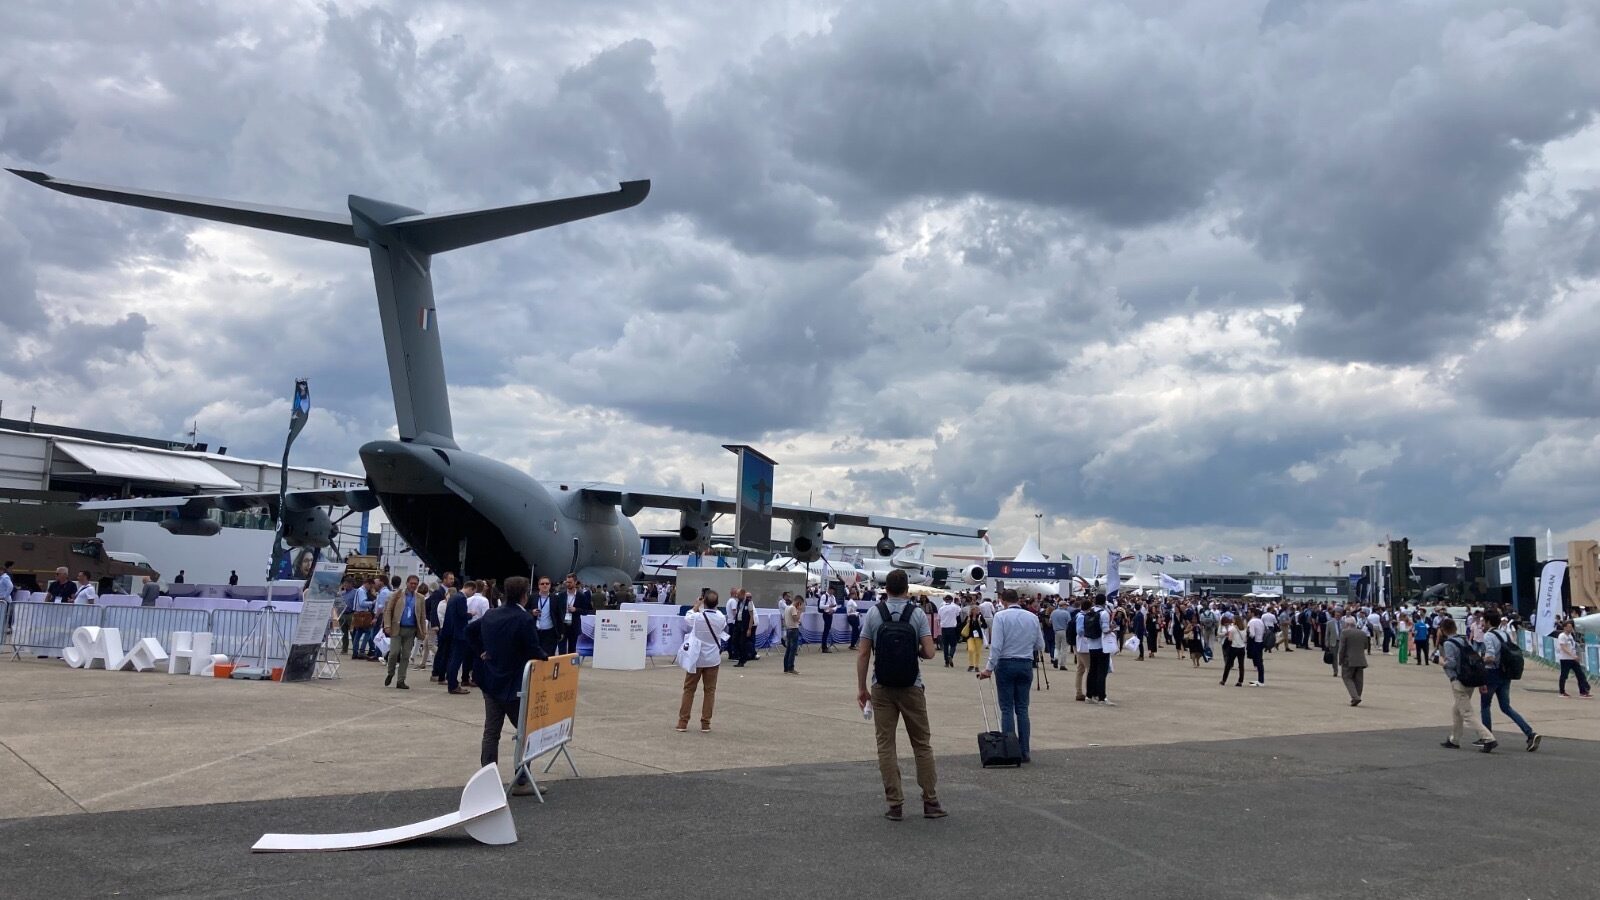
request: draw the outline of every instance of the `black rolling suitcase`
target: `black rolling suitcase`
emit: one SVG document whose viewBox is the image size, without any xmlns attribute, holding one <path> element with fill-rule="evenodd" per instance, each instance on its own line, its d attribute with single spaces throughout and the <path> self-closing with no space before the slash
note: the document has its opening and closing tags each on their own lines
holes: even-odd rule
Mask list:
<svg viewBox="0 0 1600 900">
<path fill-rule="evenodd" d="M 1023 761 L 1018 735 L 998 731 L 986 730 L 978 734 L 978 748 L 982 767 L 1020 767 Z M 983 680 L 978 680 L 980 703 L 986 729 L 989 728 L 986 703 L 982 691 Z"/>
</svg>

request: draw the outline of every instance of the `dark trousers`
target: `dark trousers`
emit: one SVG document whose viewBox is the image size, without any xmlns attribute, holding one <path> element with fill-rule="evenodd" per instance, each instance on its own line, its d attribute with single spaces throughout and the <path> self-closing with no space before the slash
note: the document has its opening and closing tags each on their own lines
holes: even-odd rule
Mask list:
<svg viewBox="0 0 1600 900">
<path fill-rule="evenodd" d="M 954 627 L 941 628 L 941 642 L 945 665 L 953 667 L 953 661 L 959 636 L 959 627 Z"/>
<path fill-rule="evenodd" d="M 1089 654 L 1089 664 L 1085 695 L 1090 700 L 1106 700 L 1106 683 L 1109 666 L 1109 657 L 1104 650 L 1091 650 Z"/>
<path fill-rule="evenodd" d="M 1242 683 L 1245 671 L 1245 662 L 1242 649 L 1234 647 L 1231 642 L 1224 642 L 1223 647 L 1225 670 L 1220 683 L 1226 682 L 1236 663 L 1238 668 L 1236 684 Z"/>
<path fill-rule="evenodd" d="M 536 631 L 541 648 L 545 651 L 547 656 L 558 655 L 562 636 L 562 630 L 559 625 L 548 629 L 537 629 Z"/>
<path fill-rule="evenodd" d="M 431 666 L 431 675 L 434 680 L 441 680 L 445 678 L 445 672 L 451 656 L 453 640 L 446 634 L 441 631 L 438 636 L 438 645 Z"/>
<path fill-rule="evenodd" d="M 1488 668 L 1487 673 L 1487 692 L 1480 692 L 1480 714 L 1484 726 L 1492 731 L 1491 714 L 1491 704 L 1497 700 L 1501 712 L 1513 721 L 1527 738 L 1534 734 L 1533 730 L 1526 720 L 1511 707 L 1510 700 L 1511 682 L 1503 678 L 1499 668 Z"/>
<path fill-rule="evenodd" d="M 577 654 L 579 641 L 581 634 L 581 618 L 574 615 L 574 621 L 566 625 L 564 629 L 561 652 L 571 654 Z"/>
<path fill-rule="evenodd" d="M 784 639 L 785 644 L 784 665 L 784 671 L 790 671 L 794 669 L 800 641 L 800 630 L 796 628 L 786 631 Z"/>
<path fill-rule="evenodd" d="M 857 650 L 861 628 L 861 624 L 860 615 L 847 617 L 847 623 L 850 628 L 851 637 L 849 646 L 851 650 Z"/>
<path fill-rule="evenodd" d="M 1264 683 L 1263 643 L 1253 640 L 1248 640 L 1246 651 L 1249 659 L 1253 664 L 1257 672 L 1257 683 Z"/>
<path fill-rule="evenodd" d="M 469 650 L 467 641 L 463 639 L 457 639 L 450 642 L 450 652 L 445 673 L 448 688 L 455 691 L 460 685 L 460 681 L 469 679 L 471 671 L 470 667 L 471 663 L 468 658 Z"/>
<path fill-rule="evenodd" d="M 1582 667 L 1578 661 L 1564 659 L 1560 661 L 1560 672 L 1558 689 L 1560 694 L 1566 694 L 1566 688 L 1569 674 L 1575 674 L 1578 682 L 1580 694 L 1586 695 L 1590 694 L 1590 684 Z"/>
<path fill-rule="evenodd" d="M 1029 757 L 1029 740 L 1031 729 L 1029 710 L 1029 690 L 1033 680 L 1033 665 L 1031 660 L 1004 658 L 999 661 L 993 675 L 997 691 L 1001 731 L 1017 735 L 1022 754 L 1025 759 Z"/>
<path fill-rule="evenodd" d="M 1382 635 L 1382 653 L 1386 654 L 1389 653 L 1394 639 L 1394 633 L 1391 629 L 1385 628 Z"/>
<path fill-rule="evenodd" d="M 504 702 L 486 692 L 483 696 L 485 711 L 485 715 L 480 754 L 480 766 L 498 763 L 498 749 L 504 724 L 509 722 L 514 730 L 517 723 L 518 713 L 516 701 Z"/>
<path fill-rule="evenodd" d="M 832 642 L 832 626 L 834 614 L 830 613 L 821 613 L 822 623 L 822 650 L 827 653 Z"/>
<path fill-rule="evenodd" d="M 1430 636 L 1425 636 L 1418 638 L 1413 634 L 1413 651 L 1416 656 L 1416 665 L 1427 665 L 1432 663 L 1428 658 L 1428 648 Z"/>
<path fill-rule="evenodd" d="M 339 624 L 341 632 L 341 652 L 347 652 L 350 650 L 351 642 L 351 628 L 353 616 L 353 612 L 347 611 L 339 615 Z"/>
</svg>

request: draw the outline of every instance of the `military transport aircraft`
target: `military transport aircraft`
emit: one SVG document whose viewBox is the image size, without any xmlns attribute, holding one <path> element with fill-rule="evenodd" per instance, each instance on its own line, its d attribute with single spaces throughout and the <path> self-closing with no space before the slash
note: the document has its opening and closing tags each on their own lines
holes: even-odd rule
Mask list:
<svg viewBox="0 0 1600 900">
<path fill-rule="evenodd" d="M 374 440 L 359 448 L 368 488 L 351 491 L 288 492 L 285 537 L 317 538 L 332 526 L 320 507 L 332 504 L 361 509 L 378 505 L 424 563 L 435 571 L 454 570 L 480 577 L 576 572 L 581 583 L 631 582 L 639 572 L 641 546 L 637 530 L 628 519 L 649 507 L 679 511 L 679 536 L 688 548 L 703 549 L 709 544 L 714 517 L 735 511 L 735 499 L 588 482 L 543 483 L 500 461 L 463 450 L 455 443 L 430 272 L 432 255 L 635 206 L 646 198 L 649 181 L 626 181 L 614 192 L 433 215 L 384 201 L 349 195 L 346 213 L 314 212 L 66 181 L 38 172 L 12 169 L 14 174 L 47 188 L 71 195 L 366 248 L 370 255 L 398 427 L 398 440 Z M 888 557 L 896 549 L 890 531 L 911 531 L 971 538 L 982 537 L 984 529 L 774 503 L 773 515 L 791 521 L 790 550 L 805 562 L 821 557 L 824 529 L 844 525 L 880 529 L 877 553 Z M 276 507 L 276 495 L 204 495 L 160 501 L 110 501 L 118 505 L 173 509 L 169 530 L 203 535 L 209 508 Z"/>
</svg>

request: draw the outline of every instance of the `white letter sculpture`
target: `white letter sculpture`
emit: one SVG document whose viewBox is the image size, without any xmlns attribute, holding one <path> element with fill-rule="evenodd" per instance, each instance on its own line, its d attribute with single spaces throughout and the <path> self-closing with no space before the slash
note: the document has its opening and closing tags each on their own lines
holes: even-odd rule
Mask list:
<svg viewBox="0 0 1600 900">
<path fill-rule="evenodd" d="M 211 655 L 212 633 L 177 631 L 172 634 L 173 645 L 168 663 L 168 674 L 180 674 L 180 669 L 193 676 L 211 675 Z"/>
<path fill-rule="evenodd" d="M 145 637 L 136 642 L 122 659 L 118 669 L 138 671 L 140 672 L 153 671 L 158 663 L 168 662 L 168 655 L 155 638 Z"/>
<path fill-rule="evenodd" d="M 456 825 L 464 825 L 469 835 L 480 842 L 494 845 L 515 843 L 517 839 L 514 821 L 495 765 L 491 764 L 483 767 L 470 779 L 462 793 L 458 811 L 413 824 L 375 831 L 337 834 L 265 834 L 251 849 L 256 852 L 327 851 L 371 848 L 404 842 L 428 835 Z"/>
<path fill-rule="evenodd" d="M 116 628 L 103 628 L 96 626 L 79 626 L 72 634 L 70 646 L 63 648 L 62 658 L 70 666 L 76 668 L 94 668 L 96 663 L 109 670 L 115 670 L 121 667 L 124 657 L 121 646 L 120 630 Z"/>
</svg>

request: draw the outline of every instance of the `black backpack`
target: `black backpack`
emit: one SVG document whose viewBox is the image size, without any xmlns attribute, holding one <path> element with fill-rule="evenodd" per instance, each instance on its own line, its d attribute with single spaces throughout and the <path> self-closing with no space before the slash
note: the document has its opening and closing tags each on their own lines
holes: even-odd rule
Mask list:
<svg viewBox="0 0 1600 900">
<path fill-rule="evenodd" d="M 1457 681 L 1465 687 L 1474 688 L 1487 684 L 1487 669 L 1480 654 L 1467 642 L 1458 636 L 1453 636 L 1448 640 L 1457 646 L 1459 652 L 1457 668 Z"/>
<path fill-rule="evenodd" d="M 1100 640 L 1103 634 L 1100 608 L 1095 607 L 1084 613 L 1084 622 L 1082 630 L 1082 637 L 1087 640 L 1094 641 Z"/>
<path fill-rule="evenodd" d="M 894 618 L 886 603 L 881 601 L 876 605 L 882 622 L 873 639 L 874 671 L 877 683 L 890 688 L 907 688 L 915 685 L 919 670 L 918 662 L 920 638 L 911 619 L 917 608 L 911 601 L 906 602 L 899 619 Z"/>
<path fill-rule="evenodd" d="M 1502 632 L 1496 631 L 1491 633 L 1495 635 L 1499 646 L 1499 650 L 1497 659 L 1502 676 L 1507 680 L 1520 680 L 1524 674 L 1525 662 L 1523 651 L 1517 643 Z"/>
</svg>

